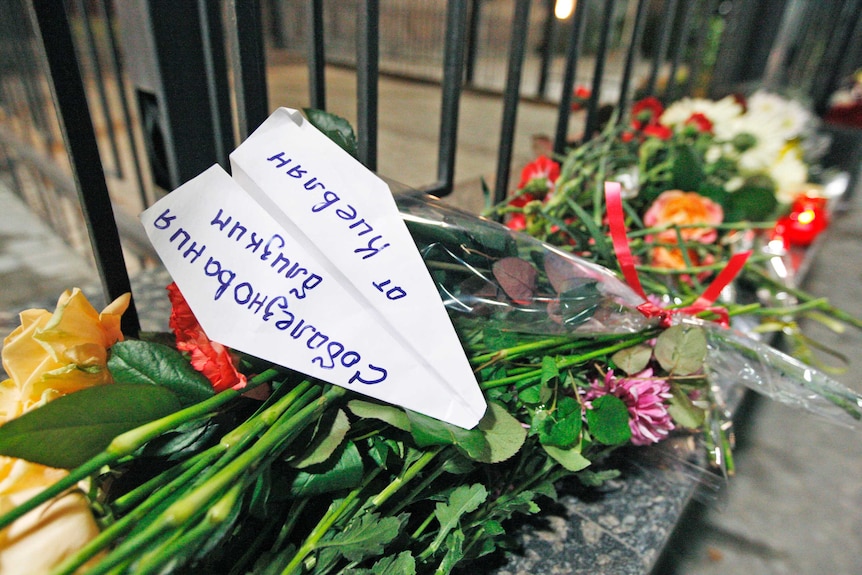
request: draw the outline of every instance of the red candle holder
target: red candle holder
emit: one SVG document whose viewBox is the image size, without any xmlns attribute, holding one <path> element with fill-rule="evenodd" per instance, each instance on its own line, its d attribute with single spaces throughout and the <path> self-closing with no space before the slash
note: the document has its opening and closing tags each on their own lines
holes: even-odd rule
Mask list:
<svg viewBox="0 0 862 575">
<path fill-rule="evenodd" d="M 782 238 L 788 246 L 809 246 L 819 234 L 827 228 L 829 221 L 826 198 L 815 196 L 803 195 L 797 197 L 793 203 L 790 212 L 778 220 L 772 236 Z"/>
</svg>

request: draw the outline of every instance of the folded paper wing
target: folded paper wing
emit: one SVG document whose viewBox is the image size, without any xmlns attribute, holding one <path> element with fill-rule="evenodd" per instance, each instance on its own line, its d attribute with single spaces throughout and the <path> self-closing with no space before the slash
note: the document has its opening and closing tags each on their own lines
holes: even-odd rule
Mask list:
<svg viewBox="0 0 862 575">
<path fill-rule="evenodd" d="M 140 216 L 152 242 L 209 338 L 222 344 L 300 372 L 468 429 L 476 425 L 485 412 L 485 401 L 452 326 L 433 319 L 438 311 L 449 321 L 435 288 L 430 284 L 431 300 L 411 275 L 416 270 L 404 260 L 416 259 L 422 265 L 419 255 L 406 250 L 414 244 L 402 242 L 404 248 L 377 269 L 377 283 L 385 289 L 355 285 L 368 277 L 327 258 L 327 253 L 344 249 L 338 232 L 329 232 L 334 222 L 317 221 L 313 211 L 297 209 L 291 212 L 294 218 L 307 220 L 320 231 L 310 239 L 284 214 L 278 215 L 268 201 L 261 205 L 221 168 L 214 166 L 153 205 Z M 389 216 L 363 205 L 374 224 L 386 232 L 390 250 L 400 239 L 384 223 Z M 367 197 L 384 205 L 388 191 L 377 189 Z M 380 296 L 391 307 L 371 305 L 369 297 Z M 392 298 L 400 292 L 389 292 L 397 285 L 408 295 Z M 421 270 L 430 285 L 427 270 Z M 396 210 L 393 217 L 401 223 Z"/>
</svg>

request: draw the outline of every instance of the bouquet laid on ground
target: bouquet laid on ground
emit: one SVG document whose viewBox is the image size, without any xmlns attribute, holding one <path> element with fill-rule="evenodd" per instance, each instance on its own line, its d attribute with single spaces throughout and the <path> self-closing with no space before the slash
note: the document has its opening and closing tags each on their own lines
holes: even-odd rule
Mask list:
<svg viewBox="0 0 862 575">
<path fill-rule="evenodd" d="M 683 314 L 661 309 L 662 302 L 649 302 L 607 268 L 500 225 L 454 210 L 430 198 L 409 194 L 398 199 L 400 211 L 435 282 L 489 405 L 477 428 L 465 430 L 236 353 L 208 339 L 174 285 L 170 287 L 172 337 L 156 334 L 126 340 L 117 327 L 126 301 L 114 301 L 100 315 L 76 289 L 63 295 L 55 311 L 33 310 L 22 313 L 22 325 L 6 338 L 2 361 L 10 377 L 2 386 L 3 424 L 0 428 L 0 568 L 33 572 L 37 556 L 41 573 L 90 573 L 442 573 L 507 546 L 507 522 L 513 515 L 536 513 L 544 501 L 555 497 L 558 480 L 570 476 L 591 487 L 618 475 L 605 461 L 621 447 L 649 445 L 678 434 L 702 436 L 713 453 L 727 453 L 721 383 L 735 381 L 851 425 L 862 418 L 862 398 L 795 360 L 718 323 L 693 317 L 716 312 L 696 305 Z M 71 520 L 81 540 L 68 539 L 65 524 Z"/>
<path fill-rule="evenodd" d="M 723 268 L 735 252 L 755 250 L 730 289 L 741 284 L 768 305 L 753 312 L 771 319 L 759 329 L 796 330 L 794 318 L 815 308 L 858 327 L 858 323 L 822 301 L 796 289 L 794 274 L 803 250 L 828 226 L 833 188 L 823 183 L 831 174 L 815 164 L 825 151 L 813 115 L 797 102 L 762 90 L 745 99 L 731 96 L 716 101 L 687 97 L 666 107 L 654 97 L 635 102 L 629 119 L 611 121 L 600 134 L 558 158 L 543 156 L 525 166 L 516 190 L 506 201 L 488 210 L 488 215 L 503 219 L 508 226 L 616 270 L 619 247 L 610 240 L 604 182 L 620 182 L 625 213 L 620 223 L 628 230 L 626 243 L 648 292 L 677 303 L 694 301 L 703 290 L 703 284 Z M 799 338 L 800 353 L 806 352 L 804 338 Z M 724 299 L 729 304 L 741 303 L 733 296 Z"/>
</svg>

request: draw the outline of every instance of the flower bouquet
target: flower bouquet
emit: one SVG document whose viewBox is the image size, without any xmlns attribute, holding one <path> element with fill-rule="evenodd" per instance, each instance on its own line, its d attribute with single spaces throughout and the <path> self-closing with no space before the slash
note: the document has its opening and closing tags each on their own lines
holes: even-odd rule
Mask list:
<svg viewBox="0 0 862 575">
<path fill-rule="evenodd" d="M 837 194 L 833 186 L 812 181 L 830 176 L 828 171 L 814 166 L 824 151 L 813 115 L 795 101 L 761 90 L 747 98 L 729 96 L 717 101 L 687 97 L 666 107 L 652 96 L 634 104 L 629 120 L 614 119 L 597 136 L 556 159 L 543 155 L 525 167 L 515 193 L 501 204 L 489 208 L 486 215 L 503 219 L 509 226 L 613 269 L 618 267 L 619 246 L 609 239 L 608 228 L 613 224 L 627 228 L 626 246 L 648 292 L 678 305 L 697 300 L 703 284 L 723 268 L 734 253 L 755 250 L 723 298 L 727 306 L 759 302 L 749 312 L 770 319 L 757 329 L 798 330 L 792 319 L 815 309 L 859 328 L 856 320 L 796 288 L 794 270 L 799 268 L 804 250 L 829 224 L 829 203 Z M 604 190 L 606 180 L 620 183 L 624 213 L 616 223 L 609 220 Z"/>
<path fill-rule="evenodd" d="M 728 453 L 719 379 L 739 379 L 754 388 L 850 424 L 862 418 L 862 399 L 819 373 L 774 350 L 718 324 L 683 314 L 645 314 L 643 297 L 602 266 L 496 224 L 449 208 L 430 197 L 400 195 L 399 209 L 436 284 L 489 406 L 477 428 L 467 430 L 361 396 L 226 348 L 206 338 L 179 291 L 171 287 L 173 335 L 147 334 L 128 340 L 116 328 L 126 301 L 118 300 L 98 314 L 77 289 L 63 295 L 55 311 L 32 310 L 22 313 L 22 325 L 6 339 L 2 360 L 10 378 L 4 384 L 0 451 L 3 455 L 0 562 L 3 570 L 34 572 L 31 561 L 38 554 L 44 573 L 444 573 L 508 546 L 507 529 L 513 515 L 537 513 L 542 503 L 555 498 L 559 480 L 568 477 L 592 487 L 618 475 L 608 461 L 621 447 L 650 445 L 675 435 L 703 436 L 714 453 Z M 80 540 L 60 549 L 52 533 L 65 531 L 61 520 L 73 515 L 89 526 Z M 68 513 L 57 499 L 71 493 L 78 503 Z"/>
</svg>

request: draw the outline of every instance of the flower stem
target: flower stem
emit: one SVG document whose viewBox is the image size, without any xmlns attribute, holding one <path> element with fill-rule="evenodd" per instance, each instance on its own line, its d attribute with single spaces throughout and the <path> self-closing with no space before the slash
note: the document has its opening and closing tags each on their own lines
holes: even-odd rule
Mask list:
<svg viewBox="0 0 862 575">
<path fill-rule="evenodd" d="M 239 396 L 241 392 L 231 389 L 220 393 L 199 403 L 117 436 L 104 451 L 70 472 L 67 476 L 4 514 L 0 518 L 0 530 L 33 509 L 76 486 L 78 482 L 95 474 L 103 467 L 112 465 L 129 455 L 148 441 L 182 424 L 205 416 Z M 274 379 L 279 374 L 278 370 L 270 369 L 249 380 L 243 392 Z"/>
</svg>

